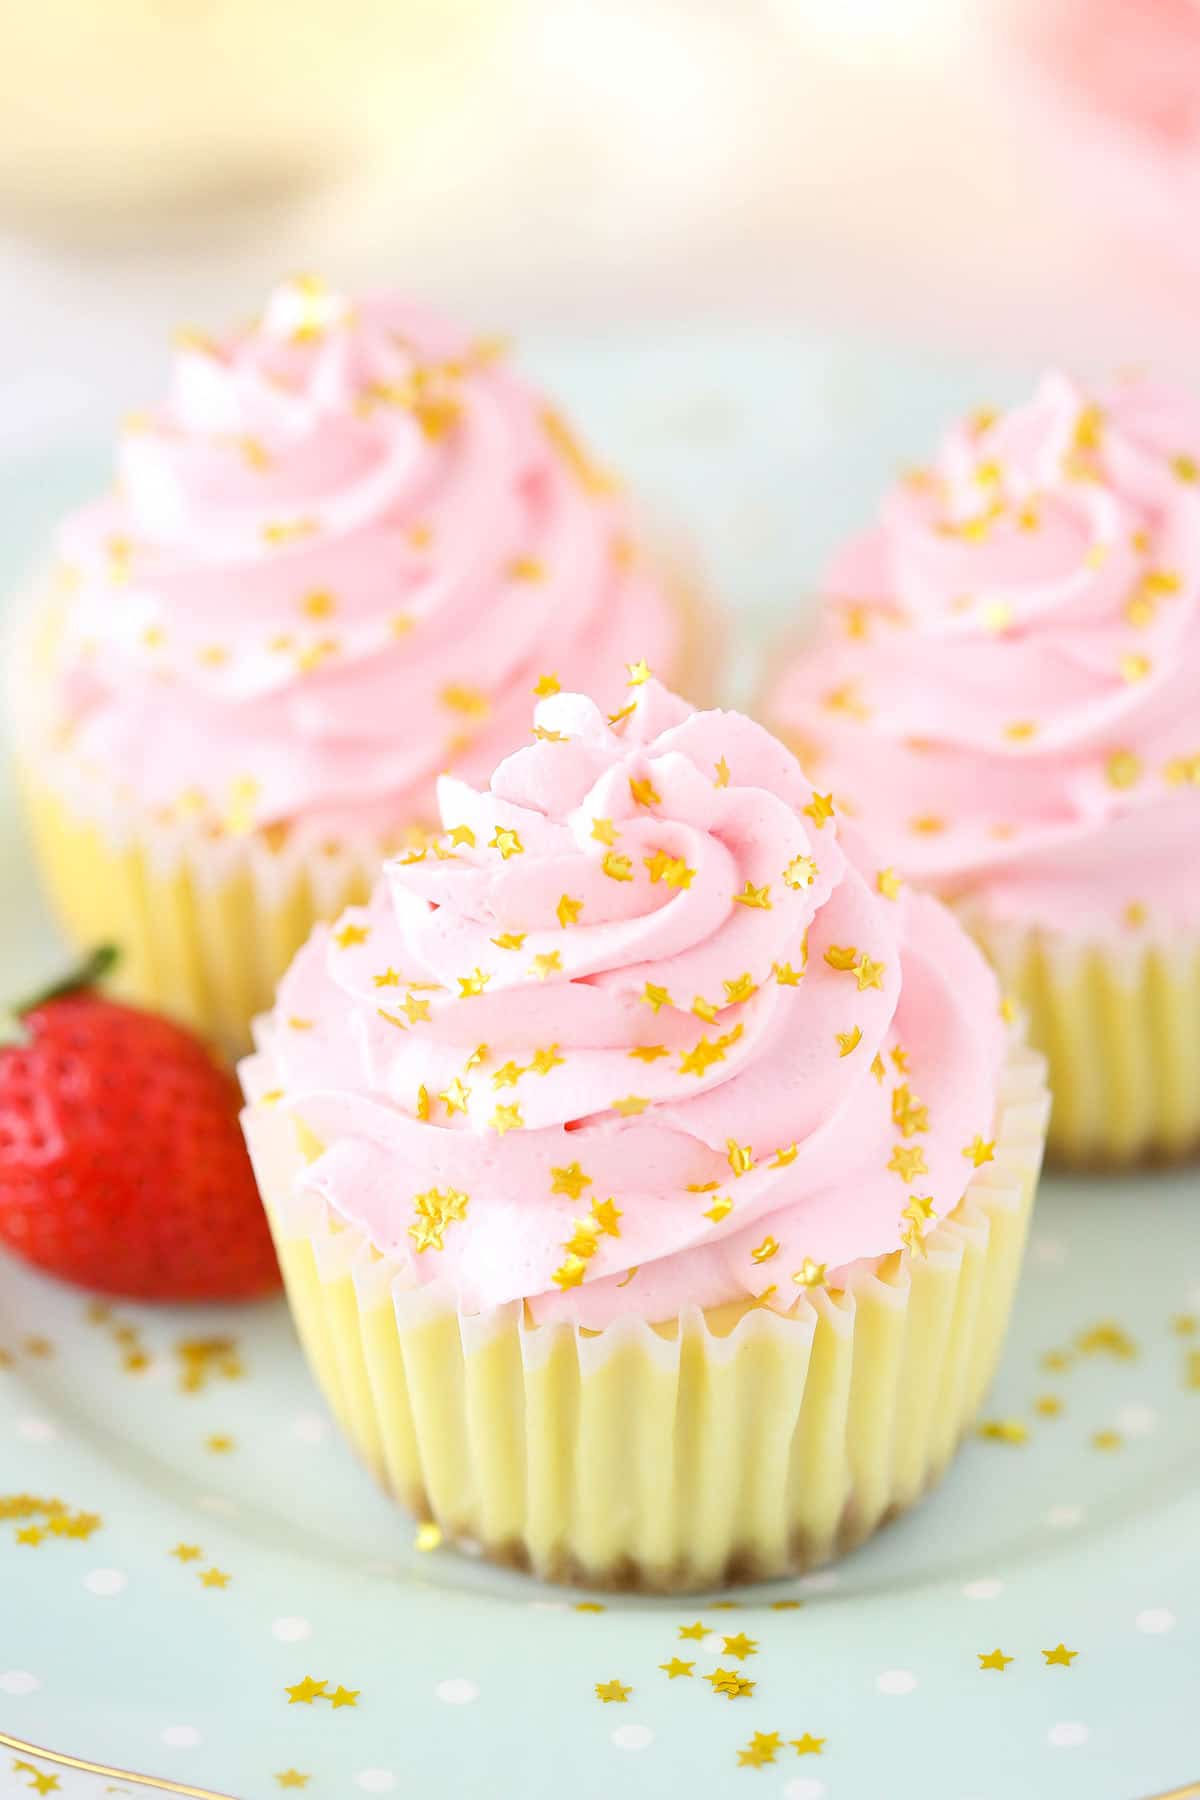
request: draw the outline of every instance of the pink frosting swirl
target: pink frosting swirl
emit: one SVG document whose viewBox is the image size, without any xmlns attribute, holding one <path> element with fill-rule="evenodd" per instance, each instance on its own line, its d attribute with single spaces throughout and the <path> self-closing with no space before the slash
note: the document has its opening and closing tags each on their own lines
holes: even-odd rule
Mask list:
<svg viewBox="0 0 1200 1800">
<path fill-rule="evenodd" d="M 878 522 L 837 556 L 828 579 L 829 604 L 817 643 L 788 664 L 766 694 L 765 714 L 864 825 L 889 861 L 948 896 L 965 896 L 994 918 L 1097 933 L 1154 922 L 1195 926 L 1200 910 L 1200 410 L 1139 379 L 1091 403 L 1063 376 L 1051 375 L 1026 405 L 1001 416 L 979 415 L 949 432 L 930 467 L 912 474 L 884 499 Z"/>
<path fill-rule="evenodd" d="M 440 784 L 444 840 L 390 861 L 371 903 L 318 930 L 294 962 L 257 1037 L 281 1084 L 273 1099 L 294 1111 L 324 1148 L 306 1172 L 306 1184 L 421 1282 L 447 1277 L 465 1311 L 525 1298 L 536 1316 L 600 1325 L 625 1312 L 656 1319 L 753 1295 L 782 1310 L 856 1258 L 888 1254 L 958 1202 L 992 1131 L 1005 1035 L 994 977 L 948 911 L 882 872 L 778 740 L 739 714 L 695 713 L 652 681 L 610 722 L 588 698 L 561 694 L 537 706 L 534 743 L 504 760 L 483 792 L 451 777 Z"/>
<path fill-rule="evenodd" d="M 178 349 L 166 404 L 131 423 L 120 444 L 117 492 L 66 523 L 60 545 L 74 585 L 63 634 L 57 725 L 69 725 L 74 759 L 164 813 L 202 810 L 236 830 L 319 814 L 385 822 L 435 816 L 434 778 L 451 764 L 481 780 L 523 731 L 531 690 L 541 670 L 619 696 L 625 658 L 643 649 L 672 668 L 680 646 L 677 609 L 634 555 L 625 505 L 546 401 L 504 365 L 496 351 L 392 296 L 351 302 L 304 278 L 276 289 L 260 322 L 222 343 L 188 337 Z"/>
</svg>

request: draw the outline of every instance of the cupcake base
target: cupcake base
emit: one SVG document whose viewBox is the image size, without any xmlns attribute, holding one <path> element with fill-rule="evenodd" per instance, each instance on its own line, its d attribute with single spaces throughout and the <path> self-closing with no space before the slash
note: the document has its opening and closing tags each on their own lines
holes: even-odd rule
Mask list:
<svg viewBox="0 0 1200 1800">
<path fill-rule="evenodd" d="M 298 1331 L 316 1377 L 350 1441 L 380 1482 L 409 1510 L 496 1559 L 553 1581 L 662 1594 L 781 1576 L 822 1564 L 862 1541 L 933 1486 L 977 1412 L 1002 1346 L 1040 1164 L 1048 1103 L 1040 1060 L 1014 1040 L 1000 1095 L 995 1161 L 978 1170 L 960 1206 L 928 1234 L 923 1256 L 904 1251 L 850 1267 L 841 1289 L 802 1295 L 787 1315 L 744 1302 L 654 1325 L 628 1318 L 599 1331 L 533 1324 L 519 1303 L 464 1316 L 438 1285 L 406 1289 L 397 1268 L 296 1184 L 305 1155 L 288 1114 L 259 1098 L 275 1086 L 274 1069 L 262 1055 L 244 1065 L 247 1132 Z"/>
<path fill-rule="evenodd" d="M 1114 1168 L 1141 1162 L 1175 1161 L 1200 1152 L 1200 934 L 1171 943 L 1107 944 L 1081 942 L 1060 934 L 996 925 L 965 912 L 964 921 L 990 959 L 1005 987 L 1027 1015 L 1031 1043 L 1046 1056 L 1053 1102 L 1048 1139 L 1049 1155 L 1060 1163 L 1081 1168 Z"/>
</svg>

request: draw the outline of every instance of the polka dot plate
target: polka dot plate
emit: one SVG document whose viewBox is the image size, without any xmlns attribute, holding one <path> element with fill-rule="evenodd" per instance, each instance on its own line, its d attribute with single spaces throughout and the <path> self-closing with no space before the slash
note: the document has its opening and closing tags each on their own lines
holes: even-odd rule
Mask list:
<svg viewBox="0 0 1200 1800">
<path fill-rule="evenodd" d="M 667 1602 L 549 1590 L 436 1545 L 383 1499 L 343 1446 L 308 1378 L 283 1304 L 188 1313 L 99 1304 L 0 1261 L 0 1796 L 55 1792 L 68 1799 L 155 1791 L 267 1800 L 293 1789 L 314 1800 L 571 1794 L 574 1800 L 755 1800 L 1136 1800 L 1185 1790 L 1200 1777 L 1200 1178 L 1191 1170 L 1133 1180 L 1045 1182 L 1008 1350 L 983 1423 L 934 1497 L 839 1566 L 796 1582 Z M 765 331 L 584 347 L 543 346 L 537 363 L 653 498 L 695 531 L 718 586 L 741 608 L 747 659 L 834 537 L 866 507 L 892 459 L 923 444 L 939 417 L 980 397 L 981 371 Z M 52 965 L 54 952 L 6 790 L 0 796 L 0 992 L 21 991 Z M 98 481 L 97 459 L 63 454 L 3 471 L 1 572 L 11 586 L 57 509 Z M 1021 389 L 1022 371 L 987 371 L 988 398 Z"/>
</svg>

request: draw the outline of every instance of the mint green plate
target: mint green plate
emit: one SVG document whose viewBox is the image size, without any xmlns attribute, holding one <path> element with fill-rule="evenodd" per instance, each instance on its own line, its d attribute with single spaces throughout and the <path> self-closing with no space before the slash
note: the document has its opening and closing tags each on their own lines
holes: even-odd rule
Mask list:
<svg viewBox="0 0 1200 1800">
<path fill-rule="evenodd" d="M 187 1790 L 264 1800 L 293 1788 L 316 1800 L 392 1793 L 417 1799 L 726 1800 L 1142 1800 L 1200 1779 L 1200 1183 L 1191 1171 L 1136 1180 L 1044 1183 L 1011 1341 L 987 1412 L 995 1431 L 973 1439 L 929 1502 L 835 1569 L 794 1583 L 678 1602 L 618 1600 L 550 1590 L 442 1548 L 427 1551 L 345 1450 L 306 1373 L 283 1305 L 190 1313 L 119 1307 L 99 1316 L 84 1297 L 0 1263 L 0 1796 L 53 1791 L 68 1798 L 147 1791 L 113 1771 L 138 1771 Z M 899 455 L 920 448 L 939 416 L 981 396 L 979 374 L 944 363 L 915 370 L 861 346 L 818 345 L 778 331 L 576 347 L 542 345 L 538 363 L 657 502 L 696 531 L 719 586 L 738 603 L 751 650 Z M 65 455 L 0 470 L 4 579 L 11 586 L 57 509 L 97 480 L 97 458 Z M 28 987 L 54 955 L 7 790 L 0 793 L 0 992 Z M 741 1668 L 754 1691 L 729 1700 L 703 1678 L 720 1666 Z M 12 1739 L 105 1768 L 94 1774 L 7 1743 Z M 996 370 L 985 384 L 988 399 L 1012 391 L 1020 372 Z M 594 1686 L 615 1681 L 631 1690 L 624 1701 L 601 1702 Z M 737 1633 L 758 1645 L 740 1661 L 721 1641 Z M 676 1656 L 693 1666 L 672 1680 L 659 1666 Z"/>
</svg>

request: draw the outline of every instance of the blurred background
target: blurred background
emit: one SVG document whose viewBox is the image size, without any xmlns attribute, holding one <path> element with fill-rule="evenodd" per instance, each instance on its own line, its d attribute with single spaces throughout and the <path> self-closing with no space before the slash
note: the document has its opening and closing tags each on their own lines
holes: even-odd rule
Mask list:
<svg viewBox="0 0 1200 1800">
<path fill-rule="evenodd" d="M 16 451 L 106 429 L 119 411 L 159 383 L 167 328 L 182 321 L 217 324 L 252 309 L 277 273 L 311 265 L 334 281 L 398 283 L 485 322 L 551 337 L 720 320 L 888 340 L 916 355 L 951 350 L 1105 363 L 1146 357 L 1191 368 L 1200 259 L 1193 200 L 1200 192 L 1200 0 L 172 0 L 6 0 L 0 85 L 0 444 Z"/>
</svg>

